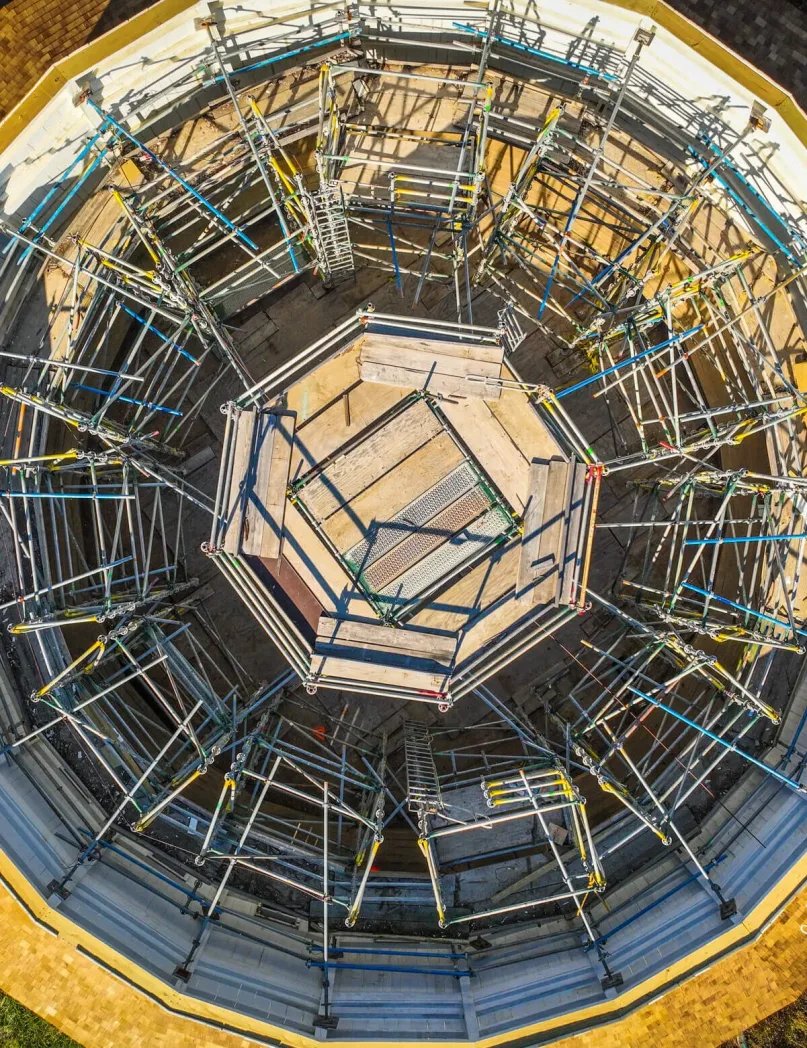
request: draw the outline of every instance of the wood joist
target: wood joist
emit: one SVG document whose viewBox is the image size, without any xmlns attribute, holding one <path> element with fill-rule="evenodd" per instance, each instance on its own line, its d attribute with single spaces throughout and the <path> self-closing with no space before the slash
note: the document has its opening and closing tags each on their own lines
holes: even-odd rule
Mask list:
<svg viewBox="0 0 807 1048">
<path fill-rule="evenodd" d="M 593 488 L 599 485 L 599 470 L 591 470 L 583 463 L 555 457 L 548 461 L 534 460 L 530 468 L 528 501 L 525 510 L 515 597 L 523 605 L 577 605 L 583 602 L 591 533 L 592 516 L 597 505 Z"/>
<path fill-rule="evenodd" d="M 289 473 L 296 416 L 252 409 L 240 413 L 235 423 L 236 428 L 232 478 L 224 539 L 224 551 L 233 555 L 244 554 L 274 561 L 280 557 Z"/>
<path fill-rule="evenodd" d="M 496 380 L 501 379 L 504 350 L 502 346 L 474 343 L 457 343 L 423 338 L 371 332 L 363 336 L 360 357 L 361 381 L 421 389 L 435 394 L 497 400 L 501 397 L 501 387 Z"/>
</svg>

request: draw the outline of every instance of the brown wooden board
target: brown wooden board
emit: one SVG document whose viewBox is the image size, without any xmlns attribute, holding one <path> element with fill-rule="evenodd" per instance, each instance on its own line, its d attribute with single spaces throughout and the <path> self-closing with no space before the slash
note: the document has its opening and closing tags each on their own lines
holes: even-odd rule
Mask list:
<svg viewBox="0 0 807 1048">
<path fill-rule="evenodd" d="M 292 479 L 298 479 L 348 441 L 356 436 L 407 395 L 407 391 L 399 387 L 385 387 L 361 383 L 350 388 L 346 387 L 318 414 L 303 424 L 299 415 L 291 466 Z M 345 411 L 345 396 L 348 401 L 348 412 Z"/>
<path fill-rule="evenodd" d="M 458 403 L 442 402 L 440 407 L 452 427 L 517 513 L 523 512 L 527 499 L 529 479 L 529 462 L 494 416 L 486 403 L 469 399 Z"/>
<path fill-rule="evenodd" d="M 317 647 L 320 651 L 322 645 L 334 646 L 361 647 L 372 653 L 408 655 L 431 660 L 446 666 L 451 665 L 458 643 L 455 637 L 440 633 L 402 628 L 392 628 L 379 624 L 337 619 L 322 615 L 319 621 L 317 635 Z"/>
<path fill-rule="evenodd" d="M 387 665 L 370 661 L 344 659 L 333 656 L 320 656 L 315 654 L 312 658 L 311 667 L 312 676 L 319 677 L 353 680 L 421 691 L 444 693 L 447 687 L 449 674 Z"/>
<path fill-rule="evenodd" d="M 501 394 L 501 387 L 496 383 L 488 384 L 470 380 L 468 376 L 479 376 L 495 380 L 500 378 L 503 355 L 503 347 L 468 343 L 450 343 L 436 340 L 372 333 L 363 338 L 360 360 L 361 381 L 421 389 L 427 389 L 431 392 L 497 401 Z"/>
<path fill-rule="evenodd" d="M 262 560 L 263 565 L 282 590 L 287 596 L 298 616 L 315 631 L 323 608 L 316 596 L 287 559 L 284 557 L 278 560 Z"/>
<path fill-rule="evenodd" d="M 359 444 L 337 458 L 300 491 L 300 497 L 309 511 L 319 520 L 324 520 L 426 443 L 441 431 L 441 422 L 421 399 L 372 433 Z"/>
<path fill-rule="evenodd" d="M 383 362 L 394 363 L 395 355 L 409 351 L 426 355 L 439 354 L 459 362 L 466 361 L 502 365 L 504 353 L 503 346 L 478 343 L 464 343 L 373 332 L 369 332 L 362 337 L 360 359 L 369 354 Z"/>
<path fill-rule="evenodd" d="M 503 389 L 500 399 L 489 403 L 489 410 L 512 440 L 519 448 L 528 461 L 539 459 L 549 460 L 554 457 L 568 457 L 541 419 L 526 393 L 516 389 Z M 502 370 L 502 374 L 505 379 L 514 379 L 512 374 L 505 365 Z"/>
<path fill-rule="evenodd" d="M 333 612 L 343 614 L 365 615 L 371 612 L 370 606 L 364 597 L 352 583 L 339 563 L 317 533 L 304 518 L 297 506 L 290 502 L 286 508 L 284 529 L 283 558 L 287 560 L 312 592 L 322 607 Z"/>
<path fill-rule="evenodd" d="M 366 537 L 371 527 L 387 521 L 407 505 L 450 473 L 463 459 L 463 454 L 449 433 L 442 432 L 409 456 L 392 470 L 365 489 L 323 523 L 323 529 L 340 552 L 346 552 Z"/>
<path fill-rule="evenodd" d="M 587 468 L 585 464 L 578 462 L 574 464 L 570 503 L 568 509 L 565 545 L 562 569 L 562 581 L 559 602 L 563 604 L 573 604 L 575 596 L 576 581 L 582 559 L 583 549 L 586 537 L 585 531 L 586 523 L 583 519 L 583 509 L 586 497 L 586 480 Z"/>
<path fill-rule="evenodd" d="M 438 692 L 445 690 L 457 645 L 455 637 L 428 631 L 387 627 L 376 623 L 335 618 L 322 615 L 319 620 L 316 643 L 312 664 L 312 673 L 319 676 L 352 679 L 399 687 Z"/>
<path fill-rule="evenodd" d="M 273 560 L 280 556 L 295 420 L 292 414 L 265 413 L 259 416 L 255 429 L 255 448 L 250 487 L 247 492 L 242 549 L 243 553 Z"/>
<path fill-rule="evenodd" d="M 538 572 L 539 548 L 544 516 L 544 509 L 549 473 L 549 464 L 545 462 L 532 462 L 530 469 L 529 495 L 524 517 L 516 591 L 518 601 L 529 605 L 533 604 L 534 590 L 533 584 Z"/>
<path fill-rule="evenodd" d="M 535 576 L 538 580 L 533 589 L 532 604 L 543 604 L 556 601 L 560 582 L 560 570 L 566 521 L 566 510 L 569 482 L 570 463 L 559 459 L 554 459 L 549 462 L 546 492 L 544 503 L 544 518 L 539 537 L 539 548 Z"/>
<path fill-rule="evenodd" d="M 514 541 L 508 545 L 497 548 L 491 555 L 462 576 L 452 585 L 437 596 L 431 603 L 411 618 L 411 624 L 434 629 L 459 630 L 465 626 L 469 618 L 478 615 L 515 586 L 519 557 L 520 544 Z"/>
</svg>

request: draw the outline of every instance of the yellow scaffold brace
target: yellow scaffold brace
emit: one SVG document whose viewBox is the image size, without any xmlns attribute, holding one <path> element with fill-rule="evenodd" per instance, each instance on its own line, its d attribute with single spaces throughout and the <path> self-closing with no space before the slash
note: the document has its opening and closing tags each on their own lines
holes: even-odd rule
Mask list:
<svg viewBox="0 0 807 1048">
<path fill-rule="evenodd" d="M 174 779 L 169 785 L 169 794 L 147 811 L 142 813 L 133 827 L 134 832 L 142 832 L 147 829 L 165 807 L 197 779 L 206 772 L 208 766 L 204 764 L 192 770 L 185 778 Z"/>
<path fill-rule="evenodd" d="M 19 467 L 41 463 L 52 463 L 56 465 L 62 462 L 69 461 L 74 461 L 80 457 L 86 457 L 86 453 L 78 451 L 76 448 L 59 453 L 41 456 L 34 456 L 22 458 L 6 459 L 0 460 L 0 466 L 6 467 L 10 466 Z"/>
<path fill-rule="evenodd" d="M 446 921 L 446 914 L 438 883 L 438 876 L 429 844 L 428 838 L 418 837 L 418 845 L 426 861 L 429 871 L 432 883 L 433 894 L 438 915 L 438 923 L 440 927 L 445 927 Z"/>
<path fill-rule="evenodd" d="M 41 688 L 34 692 L 32 697 L 34 701 L 38 701 L 50 693 L 73 672 L 82 668 L 82 673 L 90 673 L 95 668 L 107 649 L 107 636 L 101 636 L 84 652 L 65 668 L 55 677 Z"/>
</svg>

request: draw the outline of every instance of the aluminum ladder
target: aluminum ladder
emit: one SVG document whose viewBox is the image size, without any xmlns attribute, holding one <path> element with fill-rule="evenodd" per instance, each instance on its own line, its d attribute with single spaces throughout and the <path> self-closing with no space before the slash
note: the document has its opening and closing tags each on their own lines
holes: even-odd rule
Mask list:
<svg viewBox="0 0 807 1048">
<path fill-rule="evenodd" d="M 415 812 L 427 811 L 432 812 L 440 812 L 444 806 L 431 745 L 431 735 L 427 728 L 417 723 L 408 722 L 404 723 L 404 739 L 407 780 L 407 799 L 409 810 Z"/>
<path fill-rule="evenodd" d="M 325 283 L 331 285 L 350 279 L 354 276 L 355 267 L 345 207 L 342 187 L 338 181 L 331 181 L 323 184 L 319 191 L 311 197 L 312 209 L 312 232 L 318 260 Z"/>
</svg>

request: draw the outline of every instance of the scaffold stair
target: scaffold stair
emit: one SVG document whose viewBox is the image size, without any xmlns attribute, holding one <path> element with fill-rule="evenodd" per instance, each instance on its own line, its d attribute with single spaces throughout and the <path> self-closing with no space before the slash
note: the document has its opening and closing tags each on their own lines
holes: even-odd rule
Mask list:
<svg viewBox="0 0 807 1048">
<path fill-rule="evenodd" d="M 355 272 L 355 267 L 342 189 L 337 181 L 325 184 L 313 197 L 313 229 L 318 257 L 326 282 L 331 284 L 339 283 L 352 278 Z"/>
</svg>

